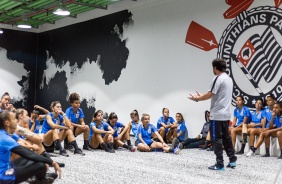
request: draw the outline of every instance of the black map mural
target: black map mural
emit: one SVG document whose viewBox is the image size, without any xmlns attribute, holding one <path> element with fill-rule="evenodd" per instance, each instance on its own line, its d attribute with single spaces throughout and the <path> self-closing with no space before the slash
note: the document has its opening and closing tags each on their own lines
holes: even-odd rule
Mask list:
<svg viewBox="0 0 282 184">
<path fill-rule="evenodd" d="M 126 10 L 117 13 L 91 20 L 61 28 L 37 34 L 17 31 L 5 30 L 5 37 L 1 37 L 0 42 L 0 46 L 7 49 L 10 57 L 14 60 L 24 63 L 26 68 L 30 72 L 29 89 L 23 93 L 27 93 L 28 108 L 30 111 L 35 103 L 49 109 L 51 101 L 60 100 L 64 110 L 70 106 L 67 97 L 69 93 L 67 83 L 67 78 L 66 71 L 57 71 L 52 79 L 49 79 L 48 85 L 42 85 L 46 79 L 43 72 L 47 69 L 46 62 L 48 57 L 52 57 L 57 67 L 62 68 L 68 62 L 70 66 L 83 71 L 83 65 L 87 62 L 98 65 L 102 73 L 102 77 L 105 81 L 105 85 L 109 85 L 114 81 L 118 81 L 121 75 L 122 70 L 126 68 L 129 51 L 126 45 L 126 39 L 123 39 L 124 28 L 133 24 L 132 13 Z M 83 99 L 81 106 L 85 114 L 85 122 L 90 124 L 92 115 L 96 108 L 87 106 L 87 101 Z M 19 81 L 19 85 L 23 85 L 23 81 Z M 99 77 L 89 74 L 89 77 Z M 28 80 L 25 77 L 21 80 Z M 21 37 L 22 41 L 16 37 Z"/>
</svg>

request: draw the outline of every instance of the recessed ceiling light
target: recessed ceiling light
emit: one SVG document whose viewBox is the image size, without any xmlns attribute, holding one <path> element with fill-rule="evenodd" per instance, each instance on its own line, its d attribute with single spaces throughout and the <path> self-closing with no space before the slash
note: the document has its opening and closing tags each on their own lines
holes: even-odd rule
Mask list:
<svg viewBox="0 0 282 184">
<path fill-rule="evenodd" d="M 54 14 L 62 16 L 66 16 L 70 15 L 70 11 L 66 8 L 60 7 L 61 8 L 57 8 L 53 13 Z"/>
<path fill-rule="evenodd" d="M 26 23 L 22 24 L 17 25 L 18 28 L 23 28 L 27 29 L 32 27 L 30 24 Z"/>
</svg>

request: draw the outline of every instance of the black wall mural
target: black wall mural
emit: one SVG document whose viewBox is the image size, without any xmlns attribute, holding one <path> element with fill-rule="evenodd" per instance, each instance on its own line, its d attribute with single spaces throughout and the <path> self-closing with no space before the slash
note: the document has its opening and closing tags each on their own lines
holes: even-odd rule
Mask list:
<svg viewBox="0 0 282 184">
<path fill-rule="evenodd" d="M 52 57 L 58 68 L 63 67 L 67 62 L 77 70 L 83 70 L 83 66 L 88 60 L 92 64 L 97 64 L 103 73 L 102 77 L 105 81 L 105 85 L 109 85 L 120 78 L 122 70 L 126 68 L 129 51 L 126 47 L 126 40 L 122 40 L 124 26 L 128 26 L 133 24 L 131 13 L 126 10 L 120 12 L 99 18 L 54 30 L 42 33 L 39 34 L 38 45 L 37 91 L 36 102 L 45 107 L 49 107 L 52 101 L 59 100 L 62 105 L 64 110 L 70 105 L 67 100 L 68 90 L 66 74 L 65 72 L 57 72 L 47 86 L 40 87 L 44 78 L 44 70 L 46 70 L 46 62 L 47 58 Z M 87 101 L 83 100 L 80 107 L 83 108 L 85 116 L 85 122 L 89 124 L 96 107 L 87 107 Z M 89 73 L 89 77 L 98 77 Z"/>
<path fill-rule="evenodd" d="M 102 77 L 105 81 L 105 85 L 109 85 L 114 81 L 118 81 L 121 75 L 122 70 L 126 68 L 129 51 L 126 47 L 126 40 L 122 39 L 124 28 L 133 24 L 132 15 L 129 11 L 125 10 L 117 13 L 58 29 L 38 34 L 12 30 L 5 30 L 3 35 L 0 36 L 0 47 L 6 49 L 8 58 L 24 64 L 24 68 L 29 72 L 28 76 L 24 76 L 18 83 L 22 88 L 21 92 L 26 98 L 14 104 L 16 108 L 25 106 L 31 112 L 35 103 L 50 110 L 50 103 L 56 100 L 60 101 L 64 110 L 70 105 L 67 99 L 69 93 L 67 83 L 67 78 L 66 71 L 61 70 L 56 72 L 53 78 L 46 84 L 46 79 L 43 72 L 47 69 L 46 62 L 48 57 L 52 57 L 58 68 L 63 67 L 68 61 L 71 66 L 78 70 L 83 70 L 83 66 L 87 60 L 92 64 L 97 64 L 103 73 Z M 91 122 L 92 116 L 95 110 L 95 106 L 89 106 L 89 101 L 82 100 L 81 107 L 84 111 L 85 115 L 85 121 L 87 124 Z M 96 77 L 90 74 L 89 77 Z M 42 85 L 43 82 L 47 85 Z M 5 88 L 5 86 L 0 87 Z"/>
<path fill-rule="evenodd" d="M 21 80 L 16 82 L 23 88 L 17 93 L 23 95 L 24 97 L 22 100 L 15 103 L 14 104 L 15 107 L 24 107 L 28 109 L 32 109 L 34 105 L 35 97 L 35 90 L 36 68 L 36 63 L 37 41 L 37 33 L 31 33 L 19 31 L 4 29 L 4 34 L 0 35 L 0 47 L 7 50 L 7 57 L 8 59 L 17 61 L 19 63 L 23 63 L 24 69 L 28 72 L 28 76 L 23 76 Z M 5 85 L 0 87 L 5 91 Z"/>
</svg>

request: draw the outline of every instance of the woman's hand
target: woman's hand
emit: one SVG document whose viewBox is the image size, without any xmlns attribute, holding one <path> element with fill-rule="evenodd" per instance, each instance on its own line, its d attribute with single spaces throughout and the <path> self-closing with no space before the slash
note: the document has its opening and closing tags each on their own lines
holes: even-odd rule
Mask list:
<svg viewBox="0 0 282 184">
<path fill-rule="evenodd" d="M 53 162 L 52 165 L 54 167 L 56 175 L 57 173 L 59 177 L 59 179 L 61 179 L 61 176 L 62 172 L 60 166 L 57 164 L 59 163 Z"/>
</svg>

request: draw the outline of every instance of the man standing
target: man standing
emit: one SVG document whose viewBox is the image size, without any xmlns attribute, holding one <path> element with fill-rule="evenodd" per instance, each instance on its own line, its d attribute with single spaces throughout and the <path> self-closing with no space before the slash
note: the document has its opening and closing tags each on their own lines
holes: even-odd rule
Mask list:
<svg viewBox="0 0 282 184">
<path fill-rule="evenodd" d="M 230 110 L 230 106 L 232 98 L 232 94 L 233 84 L 232 79 L 225 73 L 226 69 L 226 64 L 225 60 L 221 59 L 216 59 L 212 61 L 213 71 L 216 76 L 214 78 L 212 82 L 210 90 L 206 94 L 200 95 L 197 91 L 197 94 L 192 95 L 188 98 L 196 102 L 211 99 L 210 117 L 211 121 L 210 126 L 210 130 L 212 141 L 214 148 L 214 152 L 216 156 L 216 164 L 207 168 L 214 170 L 224 170 L 223 150 L 222 145 L 223 145 L 228 157 L 230 161 L 227 167 L 234 168 L 236 167 L 236 162 L 237 158 L 235 155 L 235 151 L 232 145 L 232 141 L 228 132 L 229 122 L 231 115 Z"/>
</svg>

